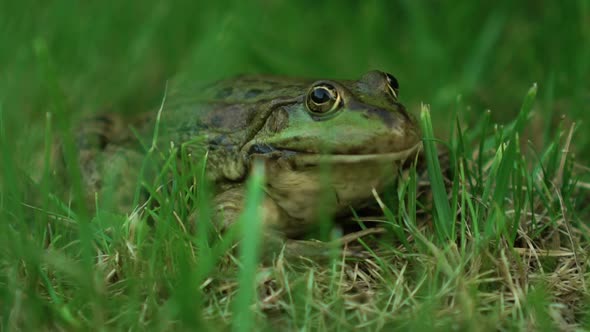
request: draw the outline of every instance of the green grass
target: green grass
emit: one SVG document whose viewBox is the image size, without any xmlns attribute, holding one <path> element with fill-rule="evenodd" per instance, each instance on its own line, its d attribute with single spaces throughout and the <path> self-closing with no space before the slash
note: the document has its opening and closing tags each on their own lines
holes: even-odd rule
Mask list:
<svg viewBox="0 0 590 332">
<path fill-rule="evenodd" d="M 272 330 L 278 326 L 291 330 L 411 329 L 522 330 L 590 329 L 588 278 L 590 133 L 588 129 L 590 92 L 590 3 L 586 1 L 463 2 L 450 4 L 415 1 L 311 2 L 261 1 L 257 6 L 238 1 L 216 4 L 191 2 L 113 1 L 90 3 L 64 0 L 44 3 L 0 1 L 0 321 L 3 330 L 149 330 L 193 329 Z M 72 165 L 75 154 L 72 124 L 84 115 L 106 111 L 128 113 L 156 110 L 164 100 L 168 79 L 201 83 L 240 73 L 258 72 L 315 77 L 354 78 L 375 67 L 392 73 L 400 80 L 402 102 L 419 118 L 424 131 L 425 167 L 406 170 L 394 188 L 377 196 L 383 214 L 376 222 L 383 234 L 364 236 L 348 244 L 346 253 L 355 256 L 330 260 L 296 260 L 280 255 L 261 265 L 260 233 L 243 230 L 259 230 L 256 205 L 261 200 L 263 175 L 255 171 L 249 182 L 246 210 L 239 223 L 220 239 L 211 225 L 211 185 L 204 180 L 205 152 L 196 163 L 151 149 L 138 172 L 155 172 L 157 179 L 142 186 L 151 196 L 149 206 L 124 215 L 109 212 L 116 202 L 98 201 L 99 210 L 71 202 L 62 179 L 53 175 L 50 165 L 52 142 L 59 137 L 64 143 L 65 159 Z M 83 196 L 78 169 L 68 172 L 73 197 Z M 361 226 L 374 218 L 359 214 Z M 160 189 L 173 173 L 169 190 Z"/>
</svg>

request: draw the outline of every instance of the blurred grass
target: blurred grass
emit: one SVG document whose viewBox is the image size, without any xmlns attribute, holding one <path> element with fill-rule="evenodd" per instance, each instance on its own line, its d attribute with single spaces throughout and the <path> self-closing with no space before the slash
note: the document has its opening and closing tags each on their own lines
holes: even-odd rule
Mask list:
<svg viewBox="0 0 590 332">
<path fill-rule="evenodd" d="M 210 278 L 210 271 L 223 265 L 223 253 L 230 243 L 210 244 L 208 228 L 193 238 L 176 220 L 188 217 L 188 211 L 166 203 L 171 196 L 198 203 L 200 218 L 208 219 L 206 186 L 195 197 L 176 187 L 169 197 L 163 194 L 153 195 L 163 209 L 149 212 L 159 225 L 152 236 L 146 236 L 145 221 L 69 209 L 67 204 L 29 218 L 29 209 L 19 203 L 27 194 L 21 182 L 20 166 L 47 182 L 42 182 L 42 192 L 52 187 L 47 176 L 47 150 L 43 150 L 49 136 L 65 136 L 71 121 L 87 113 L 115 110 L 130 113 L 158 109 L 167 79 L 203 82 L 240 73 L 262 72 L 310 77 L 358 78 L 364 71 L 377 68 L 393 73 L 401 83 L 401 99 L 415 114 L 422 102 L 429 103 L 435 135 L 451 136 L 455 161 L 470 160 L 471 147 L 481 145 L 480 156 L 491 148 L 499 148 L 491 157 L 488 182 L 483 157 L 474 160 L 475 170 L 463 162 L 455 170 L 461 180 L 455 182 L 450 208 L 454 210 L 460 202 L 467 212 L 461 214 L 461 247 L 437 246 L 450 236 L 443 228 L 439 241 L 424 236 L 416 227 L 416 201 L 411 194 L 406 211 L 401 193 L 398 214 L 387 211 L 398 238 L 410 234 L 402 249 L 388 244 L 389 254 L 401 260 L 376 258 L 382 271 L 370 276 L 381 282 L 386 292 L 374 294 L 378 308 L 353 307 L 336 264 L 295 274 L 286 262 L 280 261 L 254 281 L 287 295 L 273 303 L 277 294 L 258 295 L 287 311 L 291 328 L 353 328 L 349 321 L 367 324 L 367 317 L 379 317 L 369 326 L 456 327 L 453 315 L 432 316 L 451 301 L 462 311 L 464 327 L 497 327 L 496 320 L 505 319 L 504 298 L 527 291 L 508 267 L 508 260 L 521 262 L 510 246 L 500 246 L 507 239 L 515 240 L 521 214 L 531 213 L 531 236 L 540 236 L 549 230 L 565 231 L 558 221 L 589 213 L 569 181 L 571 162 L 560 170 L 561 147 L 558 134 L 569 129 L 569 121 L 579 125 L 572 148 L 578 160 L 587 166 L 590 160 L 590 5 L 588 1 L 504 1 L 489 3 L 424 1 L 0 1 L 0 314 L 1 325 L 14 328 L 15 320 L 21 328 L 56 327 L 71 329 L 108 326 L 114 329 L 143 328 L 166 330 L 179 326 L 219 327 L 234 312 L 251 324 L 261 310 L 249 306 L 255 262 L 246 255 L 247 268 L 238 279 L 234 271 L 222 271 Z M 531 293 L 526 303 L 514 305 L 510 315 L 524 319 L 504 326 L 524 328 L 525 318 L 547 315 L 551 300 L 542 283 Z M 192 177 L 203 179 L 202 165 L 193 165 L 192 173 L 176 174 L 179 183 L 193 183 Z M 538 88 L 536 101 L 522 103 L 522 97 L 535 81 Z M 521 148 L 530 152 L 526 140 L 532 140 L 538 160 L 525 160 Z M 548 272 L 561 264 L 551 257 L 540 257 Z M 510 179 L 513 186 L 526 187 L 526 192 L 510 191 L 507 180 L 495 187 L 497 179 Z M 560 198 L 553 197 L 553 181 L 545 180 L 560 177 Z M 492 290 L 503 289 L 497 304 L 489 305 Z M 483 242 L 499 248 L 478 257 Z M 533 207 L 543 206 L 551 213 L 538 219 Z M 434 199 L 446 207 L 440 183 Z M 415 172 L 406 189 L 410 193 L 416 193 Z M 242 302 L 232 308 L 229 299 L 235 292 Z M 504 210 L 507 198 L 516 212 L 508 216 Z M 492 122 L 508 123 L 516 118 L 513 126 L 493 127 Z M 491 271 L 502 271 L 496 280 L 485 275 Z M 415 312 L 398 315 L 402 308 L 416 308 Z M 459 183 L 473 183 L 469 193 Z M 453 211 L 441 213 L 445 223 Z M 157 185 L 148 184 L 149 191 L 156 193 Z M 463 122 L 451 122 L 455 113 Z M 323 316 L 329 303 L 331 316 Z M 346 271 L 364 277 L 360 270 Z M 484 306 L 487 316 L 477 312 Z M 541 318 L 539 323 L 555 327 Z"/>
<path fill-rule="evenodd" d="M 507 121 L 517 113 L 522 93 L 535 81 L 542 93 L 537 110 L 540 115 L 533 126 L 548 129 L 563 115 L 574 121 L 584 121 L 589 116 L 585 109 L 590 97 L 587 79 L 590 75 L 590 12 L 588 2 L 583 0 L 562 3 L 547 1 L 498 1 L 486 4 L 466 2 L 448 4 L 416 1 L 328 1 L 317 3 L 312 1 L 208 2 L 178 1 L 174 3 L 141 1 L 83 3 L 63 0 L 47 2 L 26 1 L 22 2 L 4 1 L 0 4 L 0 40 L 3 50 L 0 54 L 0 99 L 7 110 L 5 121 L 15 125 L 8 129 L 13 136 L 23 132 L 26 124 L 37 123 L 50 108 L 52 98 L 44 83 L 45 75 L 34 55 L 33 45 L 40 40 L 46 44 L 57 73 L 61 89 L 68 102 L 68 111 L 74 115 L 111 108 L 124 112 L 138 112 L 154 106 L 161 98 L 165 80 L 174 77 L 206 81 L 239 73 L 259 72 L 318 77 L 355 78 L 368 69 L 379 68 L 393 73 L 400 81 L 403 101 L 418 113 L 420 102 L 427 102 L 438 111 L 432 115 L 435 120 L 444 119 L 452 109 L 459 94 L 472 111 L 462 115 L 467 119 L 477 119 L 484 108 L 490 108 L 494 121 Z M 576 147 L 586 159 L 589 137 L 580 137 Z"/>
</svg>

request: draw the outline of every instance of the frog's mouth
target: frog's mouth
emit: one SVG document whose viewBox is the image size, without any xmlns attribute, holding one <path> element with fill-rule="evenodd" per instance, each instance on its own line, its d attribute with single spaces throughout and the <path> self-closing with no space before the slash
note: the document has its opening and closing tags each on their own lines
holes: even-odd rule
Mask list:
<svg viewBox="0 0 590 332">
<path fill-rule="evenodd" d="M 281 159 L 293 162 L 298 165 L 313 165 L 322 163 L 335 164 L 357 163 L 366 162 L 387 162 L 404 161 L 420 152 L 422 148 L 422 142 L 418 142 L 413 146 L 404 150 L 392 152 L 373 154 L 330 154 L 314 153 L 285 149 L 277 149 L 266 145 L 262 146 L 258 145 L 252 145 L 248 152 L 251 157 L 262 157 L 268 159 Z"/>
</svg>

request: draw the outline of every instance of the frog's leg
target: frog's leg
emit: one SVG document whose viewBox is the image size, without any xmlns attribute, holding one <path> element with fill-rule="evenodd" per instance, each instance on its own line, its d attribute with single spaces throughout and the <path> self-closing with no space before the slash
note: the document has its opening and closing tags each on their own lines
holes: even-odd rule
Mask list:
<svg viewBox="0 0 590 332">
<path fill-rule="evenodd" d="M 245 185 L 237 185 L 229 189 L 223 191 L 214 198 L 214 205 L 213 222 L 216 229 L 219 233 L 225 232 L 237 222 L 239 217 L 243 210 L 246 193 Z M 281 220 L 285 220 L 286 215 L 269 197 L 265 196 L 262 205 L 262 218 L 261 222 L 262 228 L 263 246 L 263 255 L 271 252 L 280 250 L 286 237 L 278 229 L 276 225 L 280 224 Z"/>
<path fill-rule="evenodd" d="M 93 209 L 102 208 L 121 213 L 130 213 L 133 205 L 138 180 L 137 171 L 141 169 L 143 154 L 130 147 L 131 138 L 126 123 L 121 117 L 113 114 L 95 116 L 82 122 L 77 133 L 78 162 L 82 177 L 82 181 L 88 206 Z"/>
<path fill-rule="evenodd" d="M 281 226 L 289 224 L 290 218 L 281 207 L 272 200 L 269 196 L 265 196 L 262 205 L 262 252 L 263 261 L 271 258 L 273 254 L 278 254 L 282 249 L 285 257 L 289 259 L 298 258 L 308 258 L 314 260 L 323 260 L 333 257 L 333 251 L 329 250 L 343 245 L 351 241 L 324 242 L 309 240 L 301 240 L 289 239 L 281 230 Z M 233 225 L 238 219 L 243 209 L 243 203 L 245 199 L 245 189 L 242 184 L 222 192 L 214 198 L 215 209 L 213 216 L 213 221 L 218 231 L 223 232 Z"/>
</svg>

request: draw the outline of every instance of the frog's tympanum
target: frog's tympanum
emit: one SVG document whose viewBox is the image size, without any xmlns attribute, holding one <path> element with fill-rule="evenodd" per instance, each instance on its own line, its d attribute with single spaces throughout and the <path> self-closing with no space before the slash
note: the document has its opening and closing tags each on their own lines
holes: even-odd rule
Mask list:
<svg viewBox="0 0 590 332">
<path fill-rule="evenodd" d="M 270 76 L 242 76 L 218 82 L 196 92 L 189 89 L 170 88 L 161 109 L 130 120 L 114 115 L 98 116 L 82 125 L 78 138 L 80 165 L 88 198 L 92 202 L 109 199 L 129 210 L 146 148 L 156 136 L 156 146 L 161 153 L 183 145 L 208 151 L 207 172 L 215 187 L 216 221 L 224 227 L 232 223 L 239 214 L 245 194 L 245 183 L 254 161 L 262 160 L 265 166 L 265 196 L 262 211 L 264 229 L 283 234 L 287 238 L 297 237 L 318 223 L 318 210 L 329 211 L 333 216 L 350 213 L 350 207 L 358 207 L 374 199 L 372 193 L 373 187 L 378 191 L 395 179 L 399 165 L 406 159 L 415 156 L 421 145 L 421 134 L 416 121 L 398 100 L 399 84 L 392 75 L 378 71 L 370 71 L 357 80 L 312 80 Z M 106 197 L 100 197 L 107 179 L 115 179 L 116 190 Z M 328 174 L 327 181 L 319 174 Z M 144 137 L 144 145 L 138 144 Z M 153 136 L 157 126 L 158 134 Z"/>
</svg>

